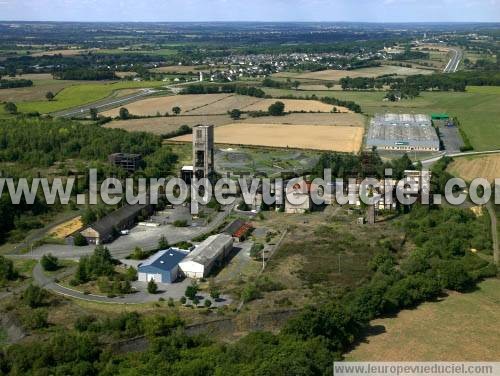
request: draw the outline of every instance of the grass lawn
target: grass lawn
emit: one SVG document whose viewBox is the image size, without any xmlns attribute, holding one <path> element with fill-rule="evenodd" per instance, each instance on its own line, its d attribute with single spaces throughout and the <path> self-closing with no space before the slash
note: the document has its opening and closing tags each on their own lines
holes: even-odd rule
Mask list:
<svg viewBox="0 0 500 376">
<path fill-rule="evenodd" d="M 335 97 L 339 99 L 356 101 L 362 108 L 363 112 L 369 115 L 382 112 L 395 112 L 424 113 L 445 112 L 453 116 L 458 117 L 476 151 L 496 149 L 500 148 L 500 108 L 498 104 L 498 95 L 500 91 L 500 87 L 468 87 L 468 92 L 424 92 L 417 98 L 413 100 L 404 100 L 400 102 L 383 102 L 385 92 L 315 91 L 303 91 L 272 89 L 265 88 L 266 93 L 275 96 L 289 95 L 302 96 L 311 95 Z"/>
<path fill-rule="evenodd" d="M 405 310 L 399 313 L 397 317 L 374 320 L 370 325 L 383 333 L 370 336 L 346 356 L 347 360 L 366 361 L 497 361 L 500 357 L 500 348 L 498 342 L 500 334 L 500 279 L 490 279 L 479 284 L 479 288 L 475 291 L 467 294 L 453 293 L 439 302 L 425 303 L 413 310 Z"/>
<path fill-rule="evenodd" d="M 76 85 L 65 88 L 58 93 L 53 101 L 36 101 L 17 103 L 19 112 L 30 112 L 37 111 L 41 113 L 47 113 L 54 112 L 94 102 L 105 98 L 113 93 L 114 91 L 124 89 L 139 88 L 158 87 L 166 84 L 161 81 L 147 81 L 142 82 L 122 81 L 123 82 L 103 83 L 95 83 Z"/>
</svg>

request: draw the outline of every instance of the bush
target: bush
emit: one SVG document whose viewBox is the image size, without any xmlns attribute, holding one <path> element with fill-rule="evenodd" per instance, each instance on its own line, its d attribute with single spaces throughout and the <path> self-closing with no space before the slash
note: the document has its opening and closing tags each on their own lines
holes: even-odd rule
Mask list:
<svg viewBox="0 0 500 376">
<path fill-rule="evenodd" d="M 44 255 L 42 256 L 41 260 L 41 264 L 44 270 L 49 271 L 54 271 L 58 269 L 59 265 L 58 258 L 49 253 L 50 254 Z"/>
<path fill-rule="evenodd" d="M 174 227 L 187 227 L 188 225 L 188 224 L 187 220 L 177 220 L 173 222 Z"/>
<path fill-rule="evenodd" d="M 32 284 L 28 286 L 28 287 L 24 292 L 22 296 L 22 301 L 30 307 L 33 308 L 41 307 L 39 306 L 43 305 L 46 294 L 45 290 L 35 285 Z"/>
<path fill-rule="evenodd" d="M 4 284 L 8 281 L 14 280 L 18 277 L 18 273 L 14 270 L 13 262 L 5 257 L 0 255 L 0 285 Z"/>
<path fill-rule="evenodd" d="M 79 233 L 78 233 L 74 236 L 74 240 L 73 241 L 75 246 L 84 246 L 88 245 L 87 241 L 83 235 Z"/>
<path fill-rule="evenodd" d="M 183 296 L 180 298 L 180 303 L 182 304 L 186 304 L 187 299 L 185 298 L 187 297 Z"/>
<path fill-rule="evenodd" d="M 251 283 L 250 282 L 243 290 L 241 294 L 241 298 L 245 303 L 258 299 L 262 297 L 261 291 L 259 290 L 255 284 Z"/>
<path fill-rule="evenodd" d="M 48 326 L 48 313 L 47 309 L 43 308 L 32 309 L 27 315 L 23 316 L 23 324 L 26 328 L 31 329 L 39 329 L 44 328 Z"/>
</svg>

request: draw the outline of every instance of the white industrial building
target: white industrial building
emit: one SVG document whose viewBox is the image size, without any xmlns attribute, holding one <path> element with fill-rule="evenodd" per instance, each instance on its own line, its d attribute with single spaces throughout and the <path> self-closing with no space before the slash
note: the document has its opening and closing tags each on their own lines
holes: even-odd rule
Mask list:
<svg viewBox="0 0 500 376">
<path fill-rule="evenodd" d="M 179 267 L 185 276 L 189 278 L 203 278 L 207 276 L 215 265 L 222 262 L 232 250 L 234 240 L 232 236 L 224 234 L 218 234 L 209 237 L 199 245 L 179 263 Z"/>
</svg>

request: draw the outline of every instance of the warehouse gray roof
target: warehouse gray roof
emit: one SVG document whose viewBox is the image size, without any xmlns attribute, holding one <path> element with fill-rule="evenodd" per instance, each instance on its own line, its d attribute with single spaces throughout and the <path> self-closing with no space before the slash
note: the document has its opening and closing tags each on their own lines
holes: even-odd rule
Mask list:
<svg viewBox="0 0 500 376">
<path fill-rule="evenodd" d="M 417 146 L 439 147 L 439 139 L 429 116 L 422 114 L 377 114 L 371 121 L 367 137 L 367 146 L 393 145 L 401 143 Z"/>
<path fill-rule="evenodd" d="M 204 265 L 208 265 L 215 259 L 220 256 L 224 249 L 228 244 L 234 242 L 231 236 L 224 234 L 219 234 L 210 236 L 204 241 L 200 244 L 183 260 L 184 262 L 191 261 Z"/>
<path fill-rule="evenodd" d="M 135 205 L 127 205 L 120 208 L 114 211 L 107 215 L 103 218 L 90 225 L 91 228 L 102 234 L 112 231 L 113 227 L 120 223 L 133 217 L 139 214 L 141 210 L 147 208 L 150 204 L 137 204 Z"/>
</svg>

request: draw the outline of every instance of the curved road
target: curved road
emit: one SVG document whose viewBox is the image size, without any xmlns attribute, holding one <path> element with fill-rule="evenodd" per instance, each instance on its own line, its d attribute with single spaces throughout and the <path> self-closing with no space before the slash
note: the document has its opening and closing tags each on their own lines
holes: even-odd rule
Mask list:
<svg viewBox="0 0 500 376">
<path fill-rule="evenodd" d="M 90 294 L 85 294 L 77 290 L 66 287 L 56 283 L 55 277 L 50 277 L 45 274 L 39 262 L 33 269 L 33 278 L 36 284 L 57 294 L 72 298 L 91 302 L 113 304 L 123 304 L 130 305 L 156 302 L 161 298 L 167 300 L 171 298 L 177 301 L 184 295 L 185 290 L 191 283 L 191 279 L 185 279 L 182 281 L 171 284 L 159 284 L 159 291 L 155 294 L 147 293 L 146 283 L 136 282 L 131 283 L 136 290 L 136 292 L 119 296 L 113 298 L 102 295 Z M 229 296 L 224 295 L 216 301 L 212 301 L 212 307 L 219 307 L 230 304 L 232 300 Z M 74 273 L 74 268 L 71 268 L 56 276 L 60 278 Z M 199 292 L 198 296 L 201 300 L 209 297 L 207 293 Z"/>
</svg>

